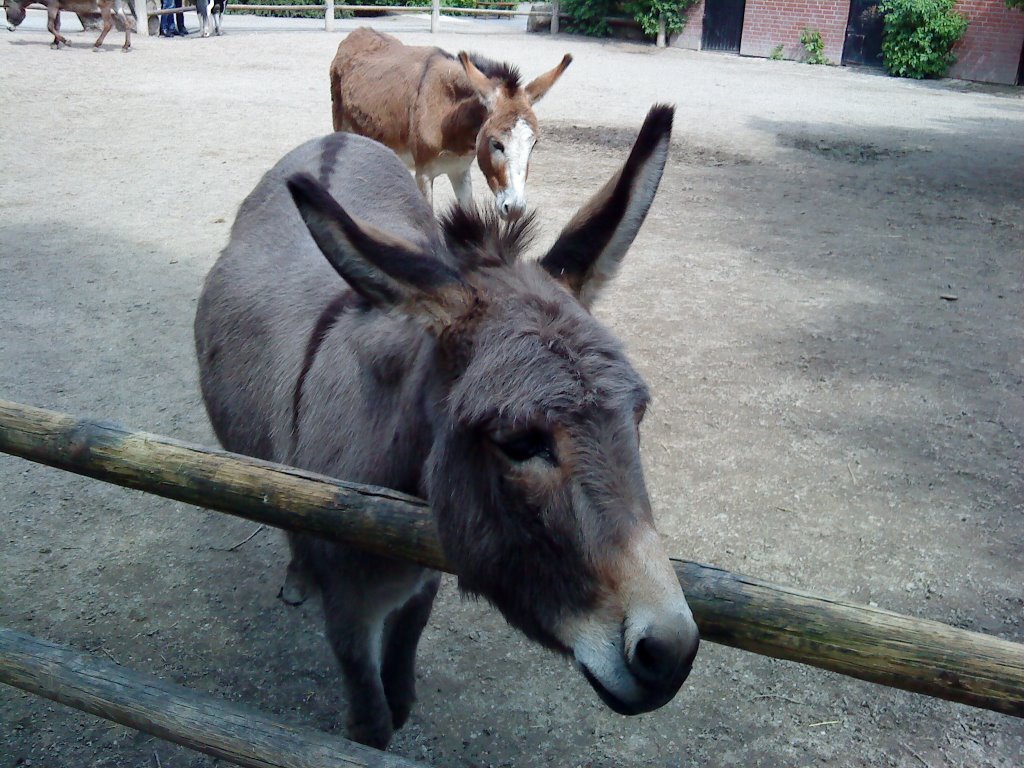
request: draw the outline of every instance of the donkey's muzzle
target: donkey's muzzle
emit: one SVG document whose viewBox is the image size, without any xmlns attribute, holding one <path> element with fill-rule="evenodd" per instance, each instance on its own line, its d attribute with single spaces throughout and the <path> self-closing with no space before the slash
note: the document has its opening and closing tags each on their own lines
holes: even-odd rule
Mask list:
<svg viewBox="0 0 1024 768">
<path fill-rule="evenodd" d="M 659 629 L 649 628 L 624 649 L 626 670 L 632 682 L 617 691 L 605 685 L 586 665 L 581 664 L 581 672 L 608 707 L 621 715 L 637 715 L 657 709 L 668 703 L 676 694 L 691 671 L 699 646 L 699 634 L 692 620 L 681 626 Z"/>
</svg>

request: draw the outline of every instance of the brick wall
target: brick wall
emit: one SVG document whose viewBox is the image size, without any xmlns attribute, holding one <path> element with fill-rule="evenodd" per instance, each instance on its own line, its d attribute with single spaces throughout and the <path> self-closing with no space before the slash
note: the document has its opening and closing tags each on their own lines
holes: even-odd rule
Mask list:
<svg viewBox="0 0 1024 768">
<path fill-rule="evenodd" d="M 824 54 L 830 60 L 838 63 L 841 59 L 849 10 L 849 0 L 747 0 L 740 50 L 741 55 L 766 56 L 779 44 L 783 45 L 783 56 L 789 59 L 801 59 L 805 51 L 800 42 L 801 31 L 806 27 L 821 33 L 825 45 Z"/>
<path fill-rule="evenodd" d="M 672 46 L 693 50 L 701 50 L 702 24 L 704 12 L 704 0 L 700 0 L 688 10 L 686 23 L 683 29 L 671 42 Z"/>
<path fill-rule="evenodd" d="M 824 55 L 834 62 L 840 64 L 849 12 L 849 0 L 746 0 L 740 55 L 767 57 L 778 44 L 783 45 L 783 57 L 800 60 L 805 52 L 800 42 L 800 33 L 804 27 L 820 32 L 825 44 Z M 1024 11 L 1007 9 L 1004 0 L 959 0 L 956 9 L 968 19 L 968 30 L 954 51 L 959 59 L 948 74 L 952 77 L 1006 84 L 1015 83 L 1024 42 Z M 696 50 L 700 49 L 704 8 L 703 0 L 689 10 L 687 26 L 671 43 L 676 46 Z"/>
<path fill-rule="evenodd" d="M 948 73 L 952 77 L 1013 85 L 1017 75 L 1024 39 L 1024 10 L 1007 9 L 1003 0 L 959 0 L 955 9 L 969 21 L 965 35 L 953 50 L 959 60 Z"/>
</svg>

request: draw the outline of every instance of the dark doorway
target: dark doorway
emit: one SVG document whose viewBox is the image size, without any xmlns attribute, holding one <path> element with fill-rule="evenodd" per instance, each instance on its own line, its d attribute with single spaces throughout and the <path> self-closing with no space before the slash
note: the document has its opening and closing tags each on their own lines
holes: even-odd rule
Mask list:
<svg viewBox="0 0 1024 768">
<path fill-rule="evenodd" d="M 1021 55 L 1019 60 L 1018 71 L 1016 80 L 1015 85 L 1019 86 L 1024 85 L 1024 42 L 1022 42 L 1022 46 Z"/>
<path fill-rule="evenodd" d="M 857 65 L 879 67 L 883 67 L 882 52 L 882 42 L 884 21 L 879 6 L 879 0 L 851 0 L 849 17 L 842 57 L 842 65 Z"/>
<path fill-rule="evenodd" d="M 722 51 L 739 53 L 745 9 L 745 0 L 705 0 L 701 46 L 702 50 Z"/>
</svg>

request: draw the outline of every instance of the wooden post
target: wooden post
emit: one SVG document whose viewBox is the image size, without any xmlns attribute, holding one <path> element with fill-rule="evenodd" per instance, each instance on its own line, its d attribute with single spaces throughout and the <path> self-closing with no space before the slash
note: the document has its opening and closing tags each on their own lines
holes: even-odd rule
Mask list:
<svg viewBox="0 0 1024 768">
<path fill-rule="evenodd" d="M 0 400 L 0 450 L 40 463 L 291 530 L 301 530 L 434 568 L 447 570 L 430 511 L 424 502 L 394 491 L 346 483 L 288 467 L 182 443 L 154 435 Z M 698 563 L 676 560 L 673 564 L 704 639 L 782 659 L 796 661 L 865 680 L 1024 718 L 1024 645 L 922 619 L 804 593 Z"/>
<path fill-rule="evenodd" d="M 299 728 L 278 723 L 255 711 L 133 671 L 93 657 L 0 626 L 0 681 L 52 700 L 227 761 L 237 765 L 264 768 L 414 768 L 420 764 L 309 728 Z"/>
<path fill-rule="evenodd" d="M 332 32 L 335 30 L 335 9 L 334 0 L 325 0 L 325 31 Z"/>
<path fill-rule="evenodd" d="M 149 17 L 147 0 L 133 0 L 134 6 L 133 10 L 136 21 L 136 25 L 135 33 L 140 36 L 149 37 Z"/>
<path fill-rule="evenodd" d="M 431 25 L 430 29 L 431 33 L 436 33 L 440 32 L 440 0 L 431 0 Z"/>
<path fill-rule="evenodd" d="M 550 24 L 550 31 L 552 35 L 558 34 L 559 30 L 560 0 L 552 0 L 551 5 L 552 12 Z"/>
<path fill-rule="evenodd" d="M 663 48 L 667 46 L 666 35 L 666 22 L 663 14 L 659 16 L 657 34 L 656 43 L 656 47 Z"/>
</svg>

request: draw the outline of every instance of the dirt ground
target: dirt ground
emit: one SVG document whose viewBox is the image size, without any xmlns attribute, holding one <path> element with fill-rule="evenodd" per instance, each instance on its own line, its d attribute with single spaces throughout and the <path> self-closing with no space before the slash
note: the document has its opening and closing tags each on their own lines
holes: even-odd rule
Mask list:
<svg viewBox="0 0 1024 768">
<path fill-rule="evenodd" d="M 654 208 L 621 276 L 596 311 L 624 340 L 656 396 L 642 436 L 652 497 L 670 552 L 776 582 L 1024 642 L 1024 141 L 1022 91 L 951 82 L 917 83 L 857 71 L 521 33 L 522 23 L 447 20 L 436 38 L 417 17 L 375 22 L 412 43 L 471 49 L 516 62 L 532 77 L 572 51 L 576 61 L 538 109 L 544 135 L 534 157 L 528 195 L 544 221 L 543 245 L 621 161 L 648 106 L 658 100 L 678 104 L 673 154 Z M 137 39 L 133 53 L 89 52 L 93 34 L 76 33 L 71 50 L 51 51 L 35 10 L 27 29 L 0 33 L 0 130 L 0 398 L 101 418 L 190 441 L 214 444 L 198 394 L 190 327 L 201 281 L 224 244 L 237 206 L 265 170 L 296 144 L 330 129 L 327 66 L 346 28 L 327 35 L 313 23 L 271 23 L 229 15 L 222 39 Z M 484 605 L 462 601 L 447 579 L 420 652 L 420 702 L 391 750 L 435 766 L 1018 766 L 1024 764 L 1023 722 L 706 643 L 680 696 L 656 713 L 626 720 L 606 710 L 571 666 L 526 642 Z M 339 679 L 313 602 L 294 610 L 275 599 L 287 556 L 281 535 L 265 529 L 240 546 L 255 525 L 0 456 L 0 623 L 300 723 L 331 731 L 342 718 Z M 208 766 L 217 761 L 3 686 L 0 690 L 0 766 Z"/>
</svg>

